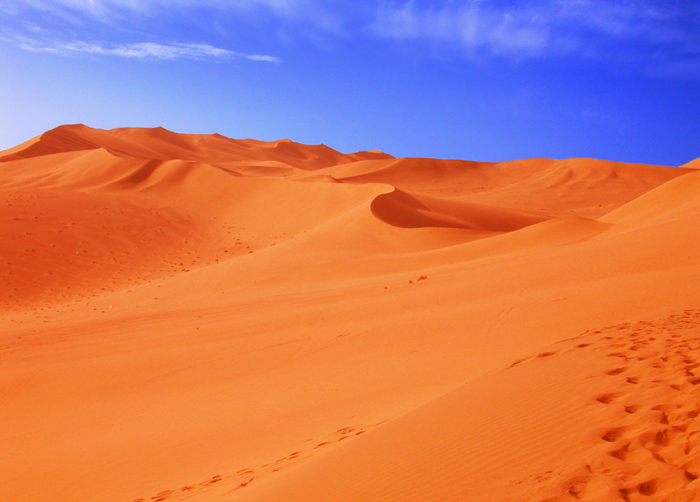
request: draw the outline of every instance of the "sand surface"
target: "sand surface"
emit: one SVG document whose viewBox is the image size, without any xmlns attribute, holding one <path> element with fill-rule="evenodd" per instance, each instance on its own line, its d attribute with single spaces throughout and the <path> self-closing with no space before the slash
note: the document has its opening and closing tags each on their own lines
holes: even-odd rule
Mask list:
<svg viewBox="0 0 700 502">
<path fill-rule="evenodd" d="M 533 159 L 499 163 L 397 158 L 377 151 L 343 154 L 324 145 L 236 140 L 217 135 L 182 135 L 161 128 L 101 130 L 63 125 L 0 155 L 0 500 L 41 502 L 376 501 L 521 501 L 694 500 L 700 491 L 700 166 L 695 160 L 680 168 L 629 164 L 590 159 Z"/>
</svg>

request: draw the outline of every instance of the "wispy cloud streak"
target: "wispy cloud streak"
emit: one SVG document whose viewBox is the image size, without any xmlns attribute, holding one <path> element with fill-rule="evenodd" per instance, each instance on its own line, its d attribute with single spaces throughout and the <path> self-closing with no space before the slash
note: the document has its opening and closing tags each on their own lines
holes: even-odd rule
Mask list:
<svg viewBox="0 0 700 502">
<path fill-rule="evenodd" d="M 497 56 L 520 59 L 566 56 L 612 60 L 654 66 L 658 69 L 664 66 L 700 71 L 700 9 L 691 2 L 677 1 L 632 0 L 623 2 L 614 0 L 534 0 L 527 2 L 489 2 L 477 0 L 433 2 L 418 0 L 383 0 L 379 4 L 371 31 L 378 36 L 399 41 L 424 41 L 448 50 L 458 50 L 471 57 L 478 58 Z"/>
<path fill-rule="evenodd" d="M 380 36 L 397 39 L 426 39 L 438 42 L 457 43 L 464 49 L 471 51 L 483 49 L 493 54 L 509 54 L 520 53 L 536 55 L 549 45 L 552 30 L 541 18 L 539 14 L 535 12 L 496 9 L 477 1 L 471 1 L 457 6 L 450 4 L 439 6 L 434 4 L 422 5 L 414 1 L 409 1 L 404 3 L 382 2 L 378 8 L 376 20 L 371 31 Z"/>
<path fill-rule="evenodd" d="M 241 58 L 256 61 L 272 63 L 281 63 L 281 59 L 274 56 L 257 54 L 247 54 L 203 44 L 180 43 L 166 44 L 149 42 L 114 45 L 109 45 L 82 41 L 66 42 L 59 42 L 46 45 L 33 40 L 25 39 L 18 44 L 23 49 L 34 52 L 41 52 L 65 55 L 73 53 L 79 53 L 103 55 L 145 60 L 167 60 L 190 59 L 200 60 L 230 58 Z"/>
<path fill-rule="evenodd" d="M 419 54 L 426 50 L 481 61 L 499 60 L 520 61 L 566 58 L 614 64 L 648 74 L 673 76 L 690 75 L 700 79 L 700 7 L 696 1 L 680 0 L 379 0 L 375 3 L 337 0 L 5 0 L 0 2 L 0 9 L 21 6 L 31 23 L 54 29 L 53 39 L 94 39 L 103 36 L 92 28 L 96 19 L 100 26 L 110 26 L 118 36 L 107 39 L 124 42 L 119 35 L 131 31 L 127 40 L 133 40 L 133 33 L 148 34 L 143 38 L 163 42 L 162 32 L 169 26 L 194 25 L 187 16 L 200 22 L 192 31 L 202 33 L 207 19 L 220 19 L 228 21 L 221 34 L 238 26 L 256 26 L 254 33 L 270 33 L 287 43 L 297 37 L 325 41 L 329 36 L 347 39 L 366 37 L 381 51 L 387 49 L 386 41 L 406 43 Z M 209 59 L 240 57 L 255 61 L 280 62 L 275 56 L 238 53 L 195 44 L 143 43 L 109 46 L 103 43 L 74 42 L 61 44 L 25 44 L 26 49 L 66 54 L 79 52 L 145 59 Z M 37 39 L 42 37 L 26 28 L 17 30 Z M 203 36 L 193 37 L 189 40 L 202 40 Z M 269 47 L 268 40 L 263 40 L 264 47 Z"/>
<path fill-rule="evenodd" d="M 116 9 L 146 12 L 152 9 L 180 7 L 199 7 L 206 6 L 223 9 L 248 9 L 258 7 L 264 7 L 281 14 L 291 11 L 297 7 L 304 0 L 238 0 L 234 1 L 228 0 L 5 0 L 8 4 L 24 6 L 37 9 L 54 11 L 58 9 L 66 9 L 94 13 L 103 13 Z"/>
</svg>

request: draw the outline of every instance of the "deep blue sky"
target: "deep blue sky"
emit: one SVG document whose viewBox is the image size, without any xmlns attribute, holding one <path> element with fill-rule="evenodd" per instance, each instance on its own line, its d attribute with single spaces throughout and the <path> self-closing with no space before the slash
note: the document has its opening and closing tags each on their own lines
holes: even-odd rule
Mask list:
<svg viewBox="0 0 700 502">
<path fill-rule="evenodd" d="M 0 9 L 0 149 L 10 147 L 63 123 L 84 123 L 93 127 L 162 126 L 178 132 L 219 133 L 232 137 L 271 140 L 286 137 L 302 143 L 325 143 L 343 152 L 378 148 L 394 155 L 497 161 L 534 157 L 586 157 L 677 166 L 700 156 L 700 0 L 536 0 L 516 2 L 501 0 L 377 0 L 1 0 Z"/>
</svg>

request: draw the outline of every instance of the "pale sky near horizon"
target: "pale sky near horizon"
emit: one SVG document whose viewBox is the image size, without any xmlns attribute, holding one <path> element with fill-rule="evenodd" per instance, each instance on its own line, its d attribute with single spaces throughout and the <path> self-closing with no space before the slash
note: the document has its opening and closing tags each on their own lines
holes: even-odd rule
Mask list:
<svg viewBox="0 0 700 502">
<path fill-rule="evenodd" d="M 378 148 L 394 155 L 497 161 L 536 157 L 590 157 L 627 162 L 680 165 L 700 156 L 700 0 L 490 0 L 326 0 L 2 0 L 0 6 L 0 149 L 7 149 L 58 125 L 76 122 L 99 128 L 162 126 L 180 133 L 218 133 L 235 138 L 278 139 L 286 137 L 302 143 L 323 143 L 344 152 Z"/>
</svg>

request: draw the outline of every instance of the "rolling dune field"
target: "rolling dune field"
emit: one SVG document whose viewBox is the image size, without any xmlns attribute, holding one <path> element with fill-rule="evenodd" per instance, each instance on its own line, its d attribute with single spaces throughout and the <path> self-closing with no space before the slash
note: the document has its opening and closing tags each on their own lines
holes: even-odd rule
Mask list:
<svg viewBox="0 0 700 502">
<path fill-rule="evenodd" d="M 395 157 L 378 151 L 343 154 L 327 146 L 173 133 L 162 128 L 102 130 L 67 124 L 0 154 L 0 500 L 21 502 L 534 501 L 691 501 L 700 491 L 700 160 L 678 167 L 627 164 L 593 159 L 530 159 L 499 163 Z"/>
</svg>

